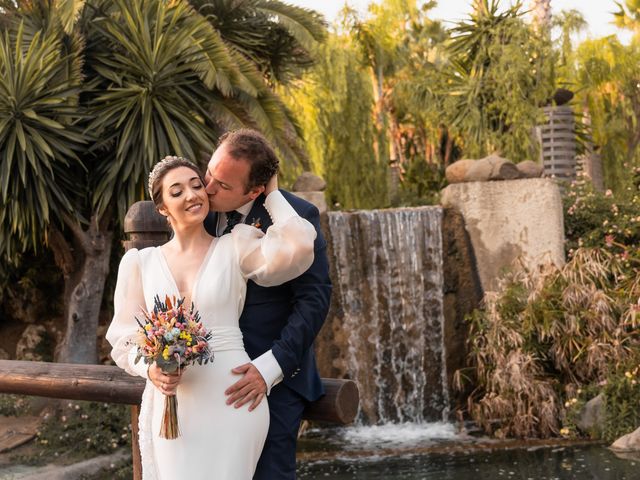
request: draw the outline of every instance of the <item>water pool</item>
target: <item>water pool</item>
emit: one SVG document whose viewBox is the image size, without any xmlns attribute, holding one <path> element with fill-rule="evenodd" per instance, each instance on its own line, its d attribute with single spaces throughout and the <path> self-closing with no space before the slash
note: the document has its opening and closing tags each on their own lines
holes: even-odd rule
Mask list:
<svg viewBox="0 0 640 480">
<path fill-rule="evenodd" d="M 348 429 L 318 430 L 307 433 L 300 441 L 298 469 L 298 479 L 303 480 L 316 480 L 320 479 L 351 480 L 369 479 L 384 480 L 489 480 L 496 479 L 567 480 L 629 480 L 640 479 L 640 457 L 620 458 L 602 445 L 525 446 L 521 443 L 503 443 L 457 435 L 452 427 L 447 427 L 444 423 L 427 426 L 355 427 Z"/>
</svg>

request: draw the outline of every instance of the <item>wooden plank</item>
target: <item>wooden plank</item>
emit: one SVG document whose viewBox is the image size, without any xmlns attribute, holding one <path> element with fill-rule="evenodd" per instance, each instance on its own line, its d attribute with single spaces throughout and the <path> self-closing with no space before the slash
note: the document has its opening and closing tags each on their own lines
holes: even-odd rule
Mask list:
<svg viewBox="0 0 640 480">
<path fill-rule="evenodd" d="M 572 139 L 561 140 L 559 139 L 555 139 L 551 140 L 546 140 L 542 150 L 557 149 L 564 149 L 572 151 L 576 151 L 577 146 L 575 141 Z"/>
<path fill-rule="evenodd" d="M 576 145 L 575 137 L 575 133 L 571 132 L 566 132 L 568 133 L 560 135 L 546 136 L 542 137 L 543 141 L 549 144 L 555 144 L 555 143 Z"/>
<path fill-rule="evenodd" d="M 35 416 L 28 416 L 14 417 L 0 416 L 0 453 L 6 452 L 26 443 L 36 436 L 38 428 L 42 421 L 41 417 Z"/>
<path fill-rule="evenodd" d="M 553 143 L 557 142 L 562 143 L 569 143 L 576 144 L 575 139 L 575 132 L 562 132 L 561 134 L 553 135 L 543 136 L 543 140 Z"/>
</svg>

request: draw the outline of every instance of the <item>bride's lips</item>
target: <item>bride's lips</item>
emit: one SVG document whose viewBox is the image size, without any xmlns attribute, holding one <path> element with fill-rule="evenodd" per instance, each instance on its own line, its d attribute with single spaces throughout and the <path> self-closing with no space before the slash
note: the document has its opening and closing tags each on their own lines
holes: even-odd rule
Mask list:
<svg viewBox="0 0 640 480">
<path fill-rule="evenodd" d="M 190 206 L 186 208 L 186 211 L 191 212 L 195 212 L 199 211 L 202 207 L 202 203 L 198 203 Z"/>
</svg>

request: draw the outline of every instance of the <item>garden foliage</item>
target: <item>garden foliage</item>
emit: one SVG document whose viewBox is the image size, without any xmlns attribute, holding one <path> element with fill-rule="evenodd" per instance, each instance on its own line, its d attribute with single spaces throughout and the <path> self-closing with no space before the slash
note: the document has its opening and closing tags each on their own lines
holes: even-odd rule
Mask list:
<svg viewBox="0 0 640 480">
<path fill-rule="evenodd" d="M 565 205 L 568 253 L 568 262 L 562 267 L 548 266 L 536 272 L 517 267 L 503 278 L 500 292 L 486 296 L 483 308 L 475 312 L 470 320 L 470 369 L 457 372 L 456 377 L 459 385 L 472 378 L 476 386 L 468 401 L 468 413 L 489 433 L 502 437 L 548 437 L 558 435 L 595 435 L 608 439 L 636 428 L 640 419 L 632 406 L 640 404 L 640 390 L 635 384 L 640 362 L 640 287 L 638 241 L 640 237 L 640 218 L 637 207 L 640 199 L 636 192 L 620 203 L 609 191 L 604 194 L 594 192 L 588 184 L 578 181 L 568 189 Z M 605 396 L 606 425 L 598 432 L 580 432 L 575 428 L 576 409 L 600 392 Z"/>
</svg>

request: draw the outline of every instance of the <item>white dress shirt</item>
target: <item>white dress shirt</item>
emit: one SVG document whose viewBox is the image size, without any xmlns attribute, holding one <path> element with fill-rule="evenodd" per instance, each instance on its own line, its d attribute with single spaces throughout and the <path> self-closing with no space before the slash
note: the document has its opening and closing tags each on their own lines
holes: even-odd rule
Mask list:
<svg viewBox="0 0 640 480">
<path fill-rule="evenodd" d="M 283 373 L 281 368 L 271 350 L 268 351 L 256 358 L 251 362 L 257 369 L 265 381 L 267 388 L 267 395 L 269 395 L 272 387 L 283 381 Z M 222 235 L 227 225 L 227 216 L 225 212 L 218 212 L 218 221 L 216 227 L 216 232 L 218 236 Z M 239 223 L 244 223 L 254 204 L 254 199 L 235 210 L 242 215 Z M 265 200 L 265 205 L 268 210 L 269 195 Z"/>
</svg>

